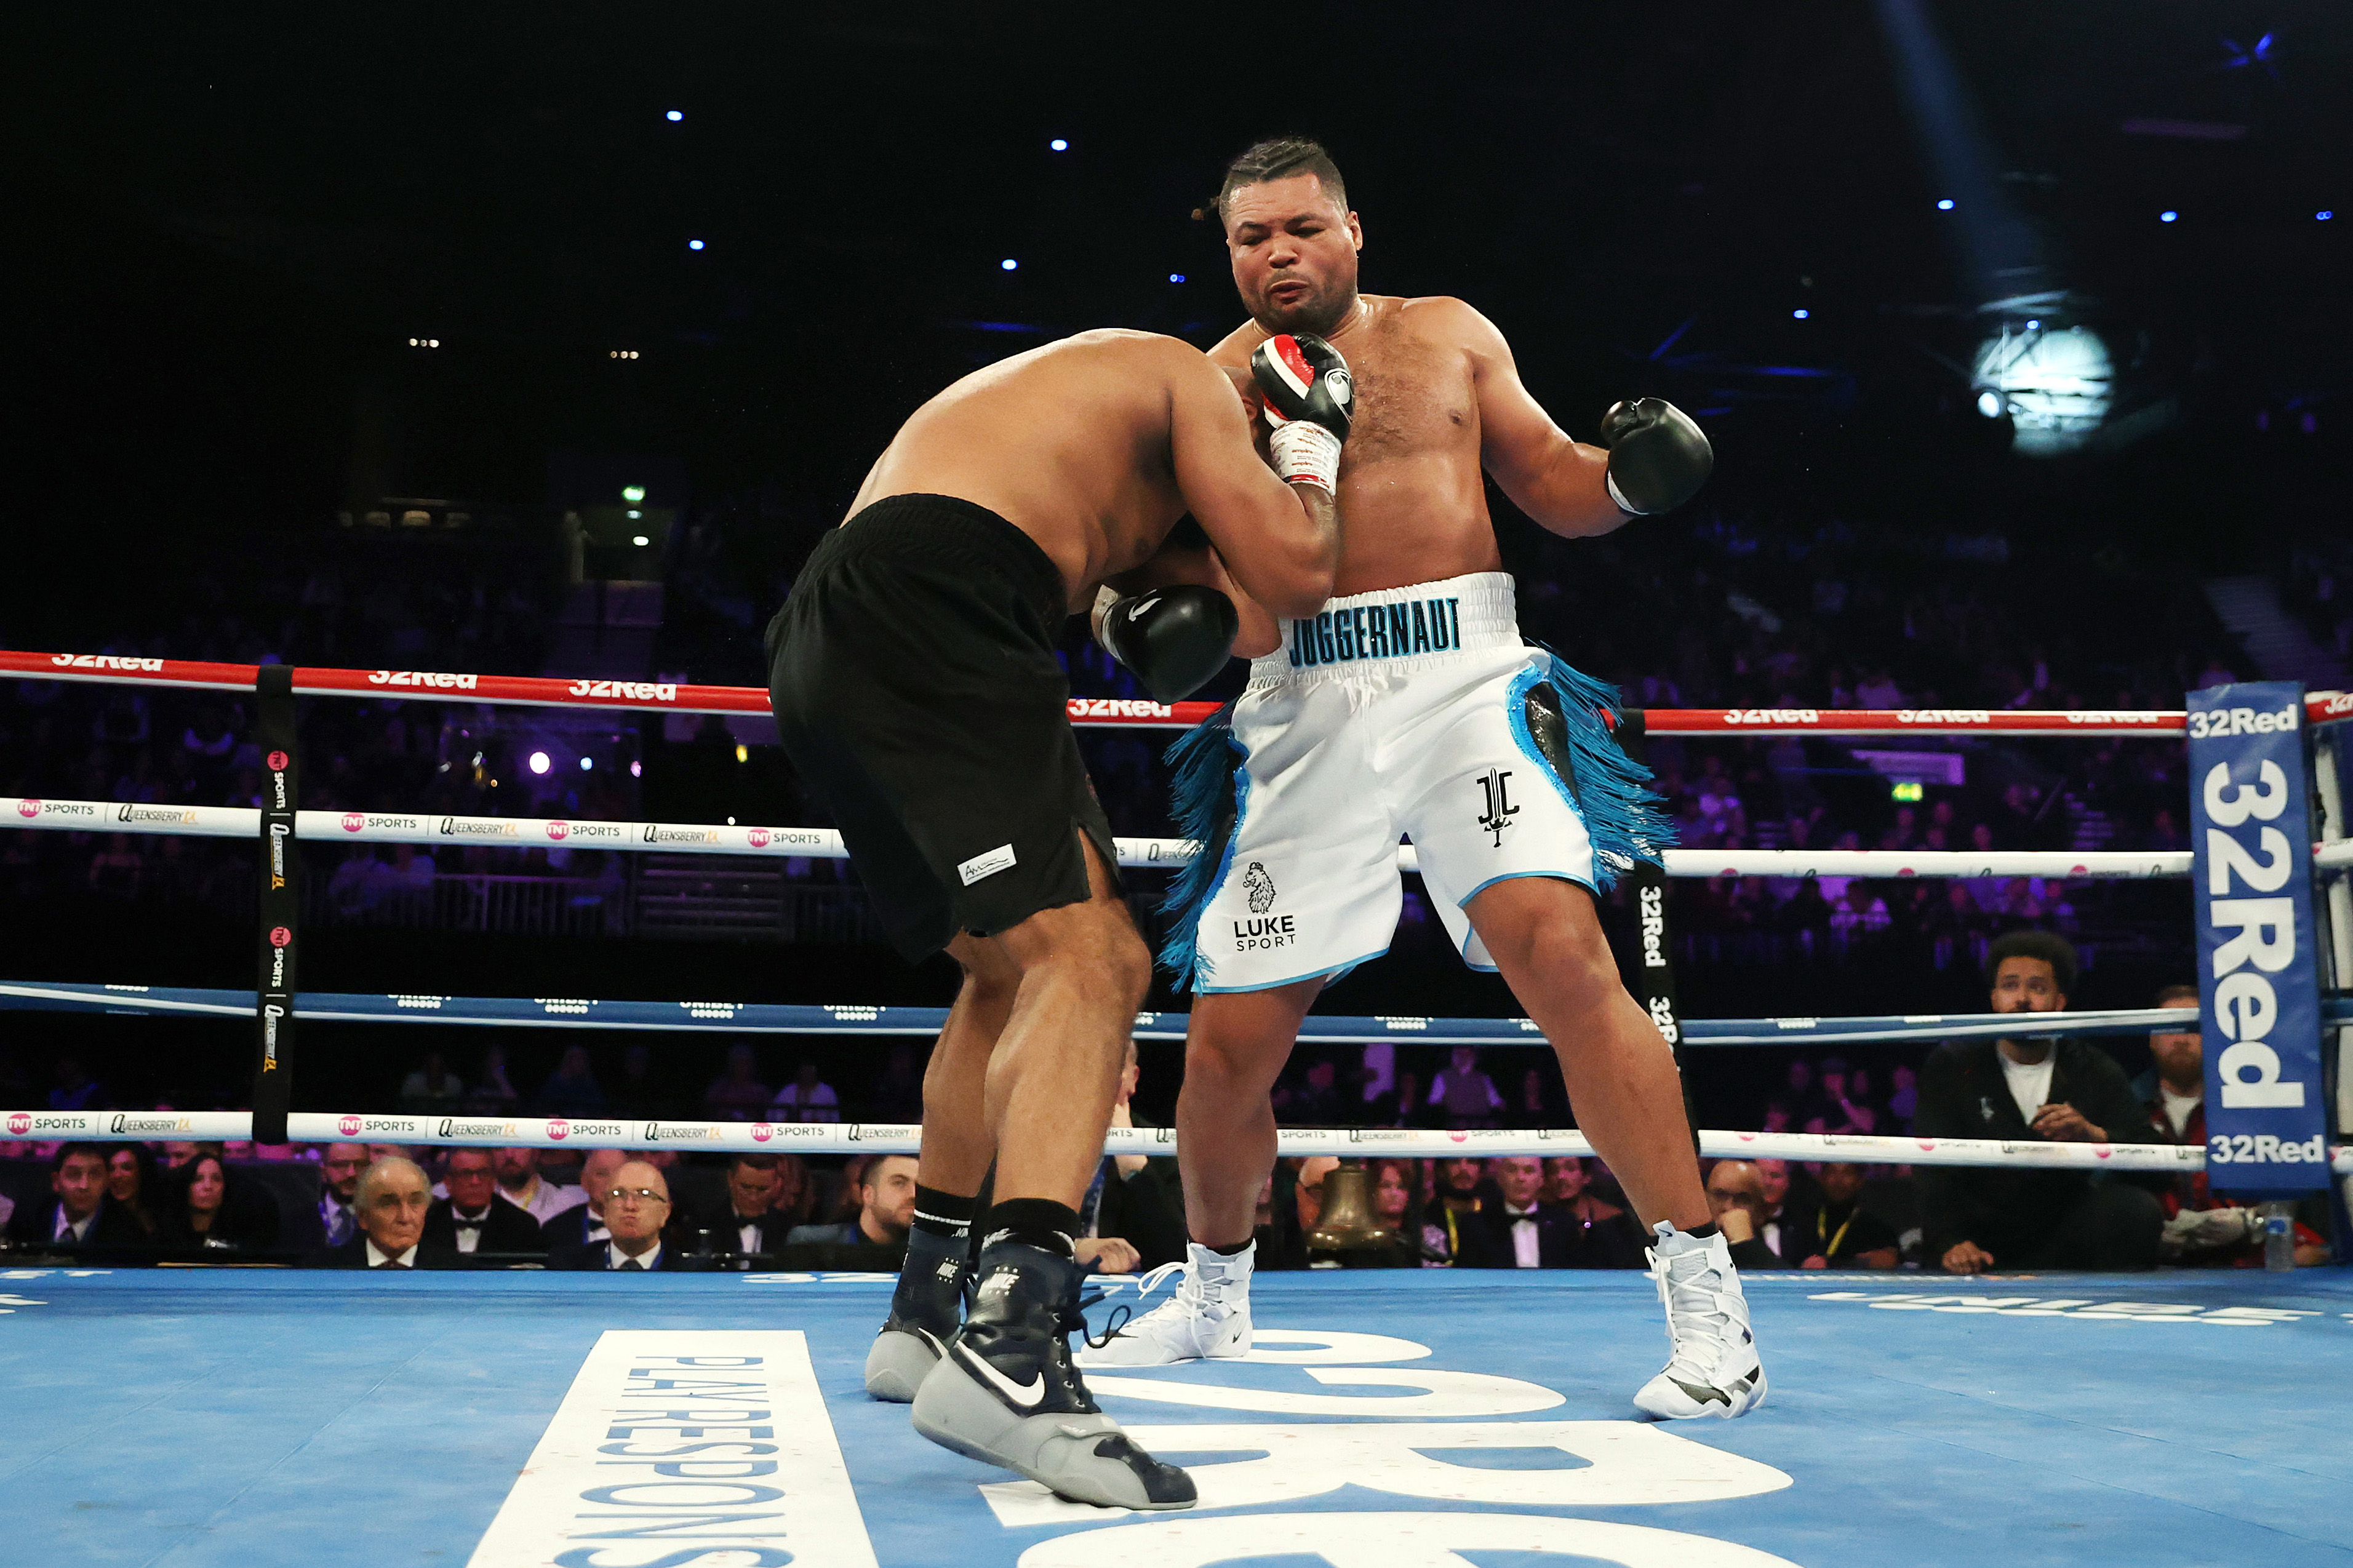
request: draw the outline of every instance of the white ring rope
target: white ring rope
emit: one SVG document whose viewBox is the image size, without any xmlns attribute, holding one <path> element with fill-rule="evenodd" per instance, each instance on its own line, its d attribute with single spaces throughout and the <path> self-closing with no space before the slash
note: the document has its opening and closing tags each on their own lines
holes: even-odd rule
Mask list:
<svg viewBox="0 0 2353 1568">
<path fill-rule="evenodd" d="M 922 1128 L 916 1124 L 765 1123 L 296 1112 L 289 1116 L 289 1136 L 298 1143 L 355 1141 L 449 1147 L 676 1148 L 727 1153 L 902 1154 L 918 1151 Z M 1710 1130 L 1698 1134 L 1703 1157 L 2181 1173 L 2205 1169 L 2206 1150 L 2197 1146 L 2035 1142 Z M 1357 1128 L 1281 1131 L 1278 1155 L 1419 1158 L 1594 1155 L 1585 1135 L 1571 1129 L 1475 1129 L 1458 1131 Z M 0 1112 L 0 1141 L 250 1140 L 252 1117 L 247 1112 Z M 1105 1154 L 1169 1155 L 1176 1151 L 1176 1134 L 1169 1128 L 1110 1128 Z M 2353 1147 L 2328 1150 L 2331 1171 L 2353 1175 Z"/>
<path fill-rule="evenodd" d="M 306 842 L 559 849 L 838 860 L 849 858 L 838 832 L 824 829 L 304 810 L 297 814 L 296 837 Z M 1679 878 L 1761 877 L 1965 878 L 2034 876 L 2099 880 L 2172 879 L 2190 874 L 2190 852 L 1715 850 L 1667 850 L 1666 874 Z M 259 834 L 260 812 L 249 808 L 22 798 L 0 810 L 0 826 L 37 830 L 253 839 Z M 1115 840 L 1119 863 L 1126 867 L 1168 869 L 1185 866 L 1198 853 L 1198 842 L 1173 837 Z M 2353 865 L 2353 839 L 2316 846 L 2315 865 L 2330 870 Z M 1400 870 L 1419 869 L 1414 846 L 1403 843 L 1397 852 Z"/>
</svg>

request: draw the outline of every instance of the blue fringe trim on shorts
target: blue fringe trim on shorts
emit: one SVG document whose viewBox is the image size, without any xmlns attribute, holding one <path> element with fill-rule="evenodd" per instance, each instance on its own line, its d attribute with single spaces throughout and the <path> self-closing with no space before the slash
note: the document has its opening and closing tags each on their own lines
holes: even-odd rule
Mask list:
<svg viewBox="0 0 2353 1568">
<path fill-rule="evenodd" d="M 1229 799 L 1239 823 L 1246 781 L 1239 776 L 1243 754 L 1231 734 L 1233 705 L 1229 702 L 1174 743 L 1164 758 L 1172 768 L 1172 809 L 1180 833 L 1203 846 L 1202 851 L 1168 883 L 1159 906 L 1170 921 L 1159 954 L 1159 965 L 1171 975 L 1174 988 L 1182 992 L 1193 985 L 1199 959 L 1196 940 L 1199 917 L 1224 878 L 1230 860 L 1233 832 L 1229 828 L 1222 843 L 1217 842 L 1219 823 Z"/>
<path fill-rule="evenodd" d="M 1612 734 L 1621 712 L 1621 694 L 1616 685 L 1577 671 L 1547 646 L 1531 642 L 1531 650 L 1539 655 L 1544 679 L 1555 688 L 1565 721 L 1574 773 L 1574 797 L 1595 850 L 1597 891 L 1607 892 L 1637 861 L 1662 865 L 1663 851 L 1674 845 L 1677 832 L 1662 798 L 1648 787 L 1654 774 L 1626 753 Z"/>
</svg>

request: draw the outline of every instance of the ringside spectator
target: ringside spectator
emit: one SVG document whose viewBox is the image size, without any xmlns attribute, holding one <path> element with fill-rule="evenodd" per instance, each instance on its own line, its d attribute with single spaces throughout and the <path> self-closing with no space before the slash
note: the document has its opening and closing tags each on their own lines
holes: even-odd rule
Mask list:
<svg viewBox="0 0 2353 1568">
<path fill-rule="evenodd" d="M 2166 1264 L 2188 1267 L 2260 1266 L 2263 1259 L 2260 1211 L 2212 1192 L 2205 1169 L 2194 1172 L 2177 1175 L 2159 1198 L 2165 1215 L 2158 1253 Z M 2202 1038 L 2199 1029 L 2154 1031 L 2148 1038 L 2153 1066 L 2133 1084 L 2158 1141 L 2203 1147 L 2208 1139 L 2203 1103 Z M 2325 1224 L 2326 1199 L 2316 1214 L 2299 1214 L 2293 1232 L 2295 1266 L 2309 1266 L 2330 1261 L 2334 1251 L 2314 1220 Z M 2200 992 L 2196 985 L 2176 984 L 2162 989 L 2152 1005 L 2160 1008 L 2200 1006 Z"/>
<path fill-rule="evenodd" d="M 158 1173 L 153 1154 L 144 1143 L 132 1143 L 115 1146 L 109 1155 L 108 1196 L 137 1223 L 143 1234 L 152 1238 L 159 1226 L 153 1206 L 158 1189 Z"/>
<path fill-rule="evenodd" d="M 617 1169 L 604 1194 L 604 1212 L 609 1234 L 603 1243 L 588 1243 L 551 1254 L 547 1266 L 552 1269 L 575 1271 L 642 1272 L 681 1268 L 677 1251 L 664 1245 L 663 1231 L 671 1214 L 670 1193 L 661 1170 L 642 1160 L 630 1160 Z"/>
<path fill-rule="evenodd" d="M 1744 1269 L 1778 1269 L 1788 1266 L 1785 1259 L 1767 1245 L 1760 1234 L 1767 1208 L 1762 1178 L 1753 1162 L 1733 1160 L 1717 1160 L 1708 1171 L 1705 1188 L 1713 1219 L 1724 1235 L 1736 1265 Z"/>
<path fill-rule="evenodd" d="M 264 1194 L 250 1191 L 218 1153 L 207 1150 L 172 1174 L 159 1214 L 159 1238 L 165 1246 L 252 1253 L 270 1251 L 277 1245 L 281 1224 L 278 1207 Z"/>
<path fill-rule="evenodd" d="M 109 1194 L 109 1150 L 101 1144 L 84 1142 L 61 1143 L 50 1159 L 51 1202 L 21 1204 L 10 1218 L 8 1238 L 18 1246 L 36 1249 L 133 1248 L 145 1245 L 146 1234 Z"/>
<path fill-rule="evenodd" d="M 493 1160 L 499 1197 L 524 1210 L 542 1225 L 569 1209 L 587 1203 L 587 1195 L 577 1187 L 556 1185 L 542 1181 L 538 1173 L 543 1151 L 532 1147 L 512 1147 L 497 1150 Z"/>
<path fill-rule="evenodd" d="M 711 1232 L 712 1252 L 726 1258 L 774 1253 L 783 1245 L 794 1222 L 776 1210 L 776 1201 L 786 1186 L 778 1155 L 741 1152 L 732 1159 L 725 1176 L 726 1204 L 698 1219 L 697 1224 Z"/>
<path fill-rule="evenodd" d="M 556 1213 L 542 1225 L 542 1243 L 549 1252 L 604 1241 L 609 1234 L 605 1217 L 603 1194 L 611 1189 L 616 1173 L 633 1155 L 618 1149 L 599 1149 L 589 1151 L 583 1160 L 579 1189 L 584 1200 Z"/>
<path fill-rule="evenodd" d="M 303 1259 L 303 1267 L 383 1270 L 458 1268 L 459 1255 L 452 1250 L 425 1244 L 422 1235 L 431 1199 L 426 1173 L 414 1160 L 396 1155 L 375 1160 L 361 1174 L 356 1184 L 353 1207 L 358 1233 L 341 1245 L 318 1249 Z"/>
<path fill-rule="evenodd" d="M 794 1081 L 778 1090 L 772 1102 L 776 1120 L 815 1123 L 836 1123 L 841 1120 L 839 1097 L 832 1086 L 822 1081 L 816 1063 L 804 1060 L 798 1066 Z"/>
<path fill-rule="evenodd" d="M 496 1202 L 495 1160 L 491 1150 L 476 1148 L 452 1149 L 444 1167 L 443 1183 L 448 1196 L 436 1199 L 429 1207 L 422 1237 L 426 1242 L 469 1255 L 478 1253 L 543 1255 L 546 1248 L 540 1224 L 518 1205 Z"/>
<path fill-rule="evenodd" d="M 1820 1165 L 1815 1172 L 1822 1200 L 1812 1211 L 1810 1225 L 1800 1221 L 1799 1233 L 1782 1243 L 1788 1253 L 1799 1256 L 1798 1267 L 1808 1269 L 1843 1268 L 1895 1269 L 1900 1264 L 1899 1236 L 1885 1221 L 1860 1207 L 1859 1199 L 1866 1177 L 1862 1165 L 1850 1162 L 1831 1162 Z"/>
<path fill-rule="evenodd" d="M 1124 1274 L 1180 1261 L 1186 1255 L 1186 1238 L 1177 1170 L 1174 1159 L 1123 1154 L 1103 1159 L 1081 1204 L 1082 1234 L 1078 1239 L 1078 1260 L 1102 1274 Z M 1113 1128 L 1134 1128 L 1131 1100 L 1140 1077 L 1139 1055 L 1133 1041 L 1128 1042 L 1110 1124 Z M 1100 1243 L 1089 1256 L 1089 1241 Z"/>
<path fill-rule="evenodd" d="M 915 1160 L 910 1155 L 887 1155 L 871 1160 L 860 1173 L 854 1189 L 858 1208 L 854 1216 L 835 1224 L 797 1225 L 786 1237 L 789 1245 L 824 1244 L 903 1246 L 913 1220 L 915 1198 Z"/>
<path fill-rule="evenodd" d="M 1917 1175 L 1926 1257 L 1952 1273 L 2050 1268 L 2126 1270 L 2155 1266 L 2163 1216 L 2156 1197 L 2139 1186 L 2097 1180 L 2084 1171 L 1997 1167 L 1923 1167 Z M 1932 1052 L 1921 1071 L 1915 1131 L 1920 1137 L 2087 1142 L 2147 1141 L 2146 1116 L 2115 1060 L 2088 1039 L 2021 1037 L 1948 1042 Z M 2018 929 L 1995 939 L 1986 956 L 1990 1011 L 2007 1015 L 2061 1012 L 2076 980 L 2077 959 L 2071 943 L 2051 932 Z"/>
</svg>

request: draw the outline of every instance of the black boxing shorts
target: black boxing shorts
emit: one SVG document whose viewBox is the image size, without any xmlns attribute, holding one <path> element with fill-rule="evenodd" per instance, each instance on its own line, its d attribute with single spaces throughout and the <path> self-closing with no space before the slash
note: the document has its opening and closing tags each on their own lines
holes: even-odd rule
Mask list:
<svg viewBox="0 0 2353 1568">
<path fill-rule="evenodd" d="M 1089 886 L 1081 832 L 1116 867 L 1110 826 L 1086 775 L 1068 715 L 1069 683 L 1055 652 L 1068 602 L 1060 569 L 1031 538 L 988 509 L 955 497 L 920 493 L 889 497 L 864 508 L 818 545 L 767 630 L 773 706 L 782 742 L 801 778 L 828 809 L 895 947 L 913 962 L 943 949 L 957 931 L 998 935 L 1039 911 L 1085 901 Z"/>
</svg>

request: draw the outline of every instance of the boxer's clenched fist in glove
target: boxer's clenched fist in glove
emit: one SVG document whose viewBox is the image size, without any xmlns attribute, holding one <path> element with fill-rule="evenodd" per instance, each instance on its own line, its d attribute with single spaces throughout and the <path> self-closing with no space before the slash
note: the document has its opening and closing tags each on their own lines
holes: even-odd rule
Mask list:
<svg viewBox="0 0 2353 1568">
<path fill-rule="evenodd" d="M 1264 400 L 1264 416 L 1271 429 L 1269 448 L 1277 473 L 1288 482 L 1314 484 L 1328 493 L 1335 490 L 1341 450 L 1349 432 L 1354 387 L 1345 359 L 1328 342 L 1313 334 L 1276 334 L 1259 345 L 1251 355 L 1250 366 L 1256 386 Z"/>
<path fill-rule="evenodd" d="M 1644 515 L 1668 512 L 1688 501 L 1701 488 L 1712 471 L 1714 454 L 1705 436 L 1691 418 L 1661 398 L 1643 398 L 1614 405 L 1604 416 L 1600 429 L 1601 443 L 1610 450 L 1606 482 L 1611 500 L 1624 512 Z"/>
</svg>

